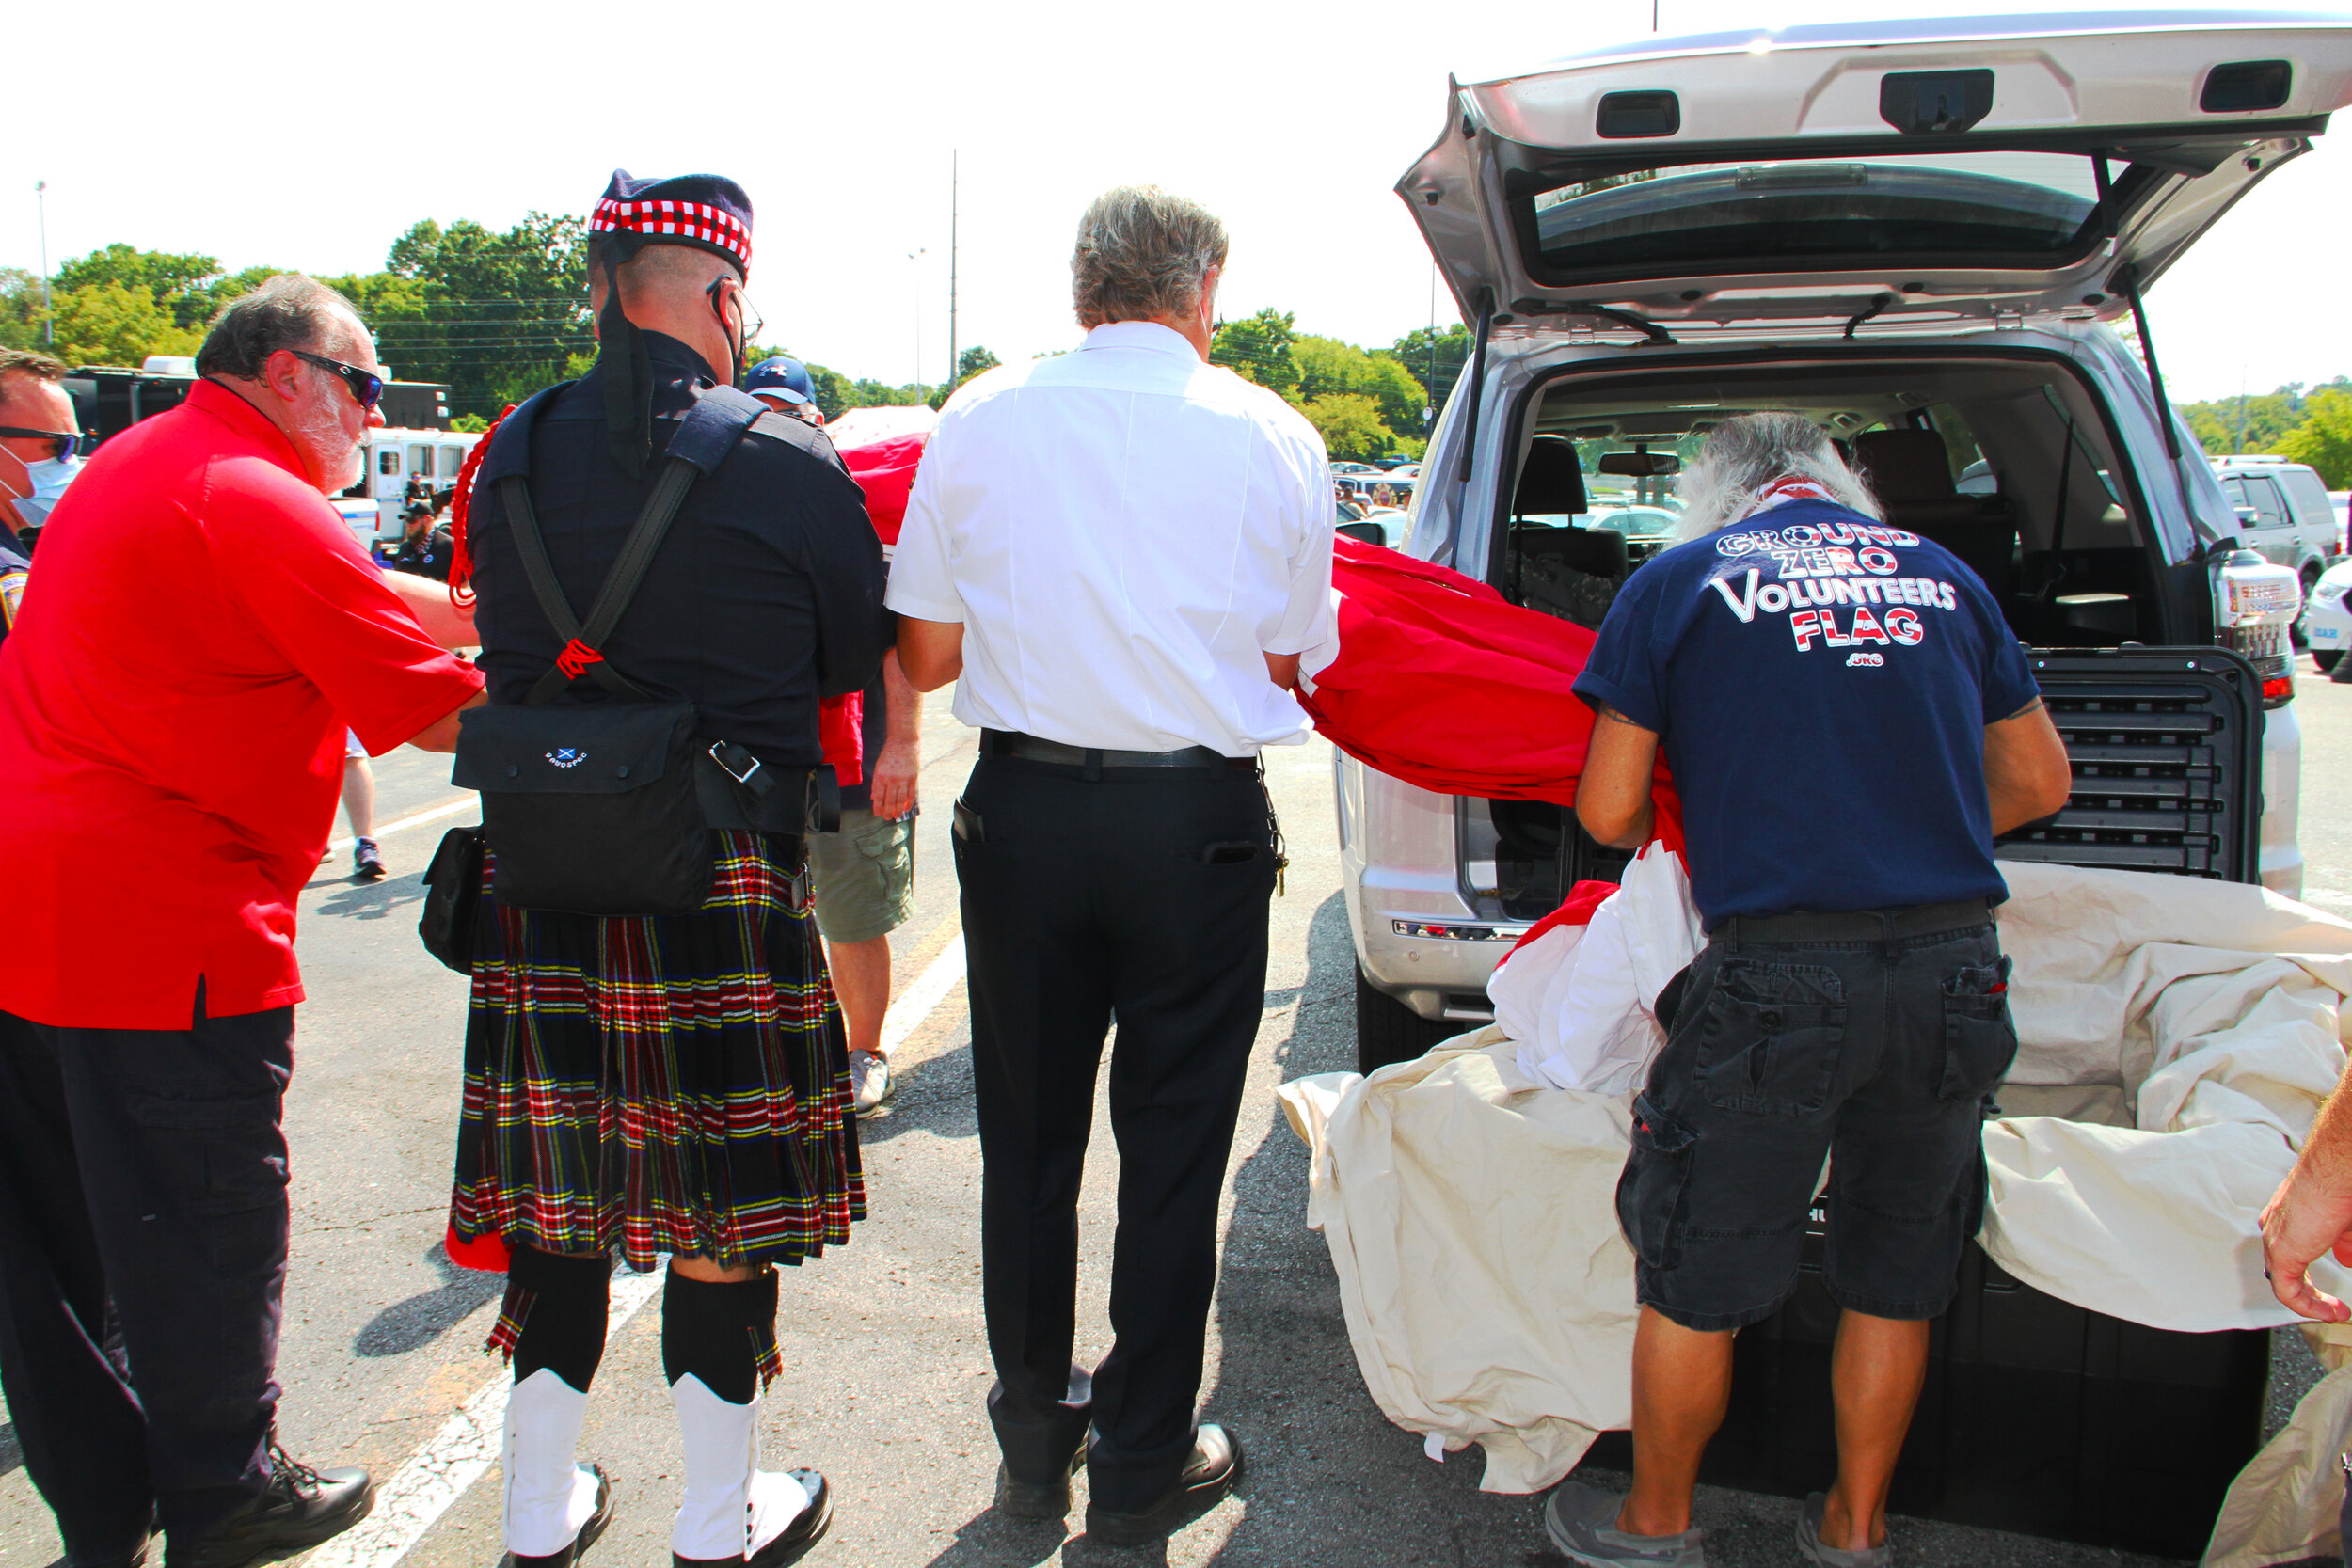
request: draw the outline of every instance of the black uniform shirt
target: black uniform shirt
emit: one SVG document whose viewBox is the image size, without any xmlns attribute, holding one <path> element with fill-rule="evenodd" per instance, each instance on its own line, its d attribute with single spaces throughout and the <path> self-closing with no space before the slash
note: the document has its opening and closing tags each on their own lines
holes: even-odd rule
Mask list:
<svg viewBox="0 0 2352 1568">
<path fill-rule="evenodd" d="M 392 569 L 444 581 L 448 578 L 453 546 L 451 530 L 437 526 L 419 535 L 405 536 L 389 562 Z"/>
<path fill-rule="evenodd" d="M 630 605 L 602 647 L 614 671 L 662 702 L 697 704 L 705 736 L 739 743 L 771 765 L 810 768 L 822 760 L 818 723 L 818 698 L 862 689 L 876 678 L 888 635 L 882 549 L 858 489 L 821 432 L 794 420 L 770 419 L 745 434 L 717 473 L 696 481 Z M 685 410 L 715 384 L 702 356 L 670 336 L 643 332 L 653 372 L 654 455 L 638 482 L 628 481 L 608 455 L 602 375 L 595 371 L 555 397 L 538 417 L 530 450 L 530 492 L 555 572 L 576 615 L 583 620 L 664 467 L 660 456 Z M 520 567 L 499 484 L 476 491 L 468 524 L 484 668 L 493 703 L 520 704 L 563 645 L 546 619 Z M 590 675 L 574 689 L 602 693 Z"/>
</svg>

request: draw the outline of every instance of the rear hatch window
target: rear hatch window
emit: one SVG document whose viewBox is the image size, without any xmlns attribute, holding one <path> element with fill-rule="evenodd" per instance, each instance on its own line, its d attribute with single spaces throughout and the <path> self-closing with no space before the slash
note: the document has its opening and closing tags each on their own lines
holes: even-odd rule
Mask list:
<svg viewBox="0 0 2352 1568">
<path fill-rule="evenodd" d="M 2097 243 L 2098 177 L 2090 158 L 2062 153 L 1992 151 L 1970 154 L 1680 165 L 1599 175 L 1544 189 L 1529 200 L 1531 261 L 1547 278 L 1691 267 L 1763 271 L 1787 264 L 1848 266 L 1908 259 L 1947 264 L 1955 260 L 2040 268 L 2078 259 Z"/>
</svg>

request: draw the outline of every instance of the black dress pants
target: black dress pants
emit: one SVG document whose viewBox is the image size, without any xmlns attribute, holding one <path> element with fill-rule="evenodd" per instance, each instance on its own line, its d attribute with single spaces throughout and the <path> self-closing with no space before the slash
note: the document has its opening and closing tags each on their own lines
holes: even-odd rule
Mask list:
<svg viewBox="0 0 2352 1568">
<path fill-rule="evenodd" d="M 287 1149 L 279 1119 L 292 1069 L 293 1008 L 215 1019 L 200 1016 L 189 1030 L 83 1030 L 37 1024 L 0 1011 L 0 1377 L 29 1476 L 56 1515 L 69 1565 L 123 1557 L 158 1526 L 183 1539 L 199 1537 L 259 1494 L 270 1476 L 267 1446 L 280 1389 L 274 1378 L 289 1236 Z"/>
<path fill-rule="evenodd" d="M 1224 769 L 1082 769 L 991 755 L 978 763 L 959 806 L 956 843 L 974 1035 L 974 1069 L 983 1162 L 982 1232 L 985 1314 L 998 1386 L 989 1404 L 1007 1464 L 1019 1480 L 1046 1481 L 1093 1427 L 1088 1462 L 1092 1502 L 1118 1511 L 1138 1511 L 1172 1484 L 1189 1455 L 1216 1269 L 1218 1202 L 1263 995 L 1269 900 L 1275 878 L 1266 797 L 1252 772 Z M 1120 1166 L 1110 1302 L 1114 1346 L 1090 1379 L 1073 1367 L 1079 1192 L 1104 1039 L 1116 1018 L 1108 1104 Z"/>
</svg>

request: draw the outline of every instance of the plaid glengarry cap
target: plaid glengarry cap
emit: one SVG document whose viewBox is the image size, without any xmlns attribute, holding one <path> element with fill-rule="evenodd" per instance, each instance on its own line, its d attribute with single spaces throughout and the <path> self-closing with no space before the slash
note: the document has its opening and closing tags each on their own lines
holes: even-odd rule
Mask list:
<svg viewBox="0 0 2352 1568">
<path fill-rule="evenodd" d="M 589 221 L 592 234 L 628 234 L 638 236 L 638 244 L 679 244 L 707 249 L 733 261 L 747 277 L 752 250 L 753 210 L 750 198 L 739 184 L 722 176 L 695 174 L 659 179 L 638 179 L 615 169 Z"/>
<path fill-rule="evenodd" d="M 631 480 L 639 478 L 649 454 L 652 431 L 650 367 L 643 340 L 624 309 L 616 271 L 648 245 L 681 245 L 703 249 L 731 261 L 747 277 L 752 246 L 752 203 L 740 185 L 723 177 L 703 173 L 644 181 L 615 168 L 590 218 L 590 234 L 607 287 L 607 300 L 598 317 L 599 350 L 598 368 L 603 376 L 609 450 L 617 467 Z M 730 363 L 723 372 L 731 381 L 739 368 Z"/>
</svg>

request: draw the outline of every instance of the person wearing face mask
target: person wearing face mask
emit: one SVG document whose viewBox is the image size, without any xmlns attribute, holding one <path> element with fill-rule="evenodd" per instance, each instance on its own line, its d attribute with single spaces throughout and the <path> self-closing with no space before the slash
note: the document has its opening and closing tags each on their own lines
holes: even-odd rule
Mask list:
<svg viewBox="0 0 2352 1568">
<path fill-rule="evenodd" d="M 61 384 L 67 368 L 48 356 L 24 350 L 0 349 L 0 642 L 4 642 L 18 612 L 29 576 L 29 556 L 36 537 L 80 466 L 77 419 L 71 400 Z"/>
<path fill-rule="evenodd" d="M 481 676 L 445 650 L 473 641 L 468 622 L 436 584 L 380 572 L 326 498 L 353 484 L 383 381 L 371 339 L 348 301 L 310 278 L 282 275 L 227 307 L 208 330 L 185 402 L 112 438 L 79 475 L 40 552 L 42 589 L 26 595 L 0 663 L 0 793 L 10 817 L 0 858 L 17 925 L 0 958 L 0 1379 L 32 1481 L 54 1513 L 71 1564 L 137 1565 L 160 1527 L 174 1568 L 224 1568 L 294 1554 L 352 1526 L 373 1504 L 364 1471 L 312 1469 L 278 1446 L 275 1363 L 289 1248 L 289 1153 L 281 1118 L 301 978 L 294 955 L 296 902 L 332 830 L 347 724 L 371 750 L 453 748 L 459 709 L 480 702 Z M 129 845 L 168 868 L 129 890 L 112 871 Z"/>
<path fill-rule="evenodd" d="M 521 819 L 485 811 L 485 896 L 475 947 L 450 1226 L 453 1255 L 505 1268 L 509 1287 L 491 1343 L 509 1355 L 515 1382 L 505 1413 L 503 1542 L 517 1568 L 574 1562 L 612 1517 L 612 1486 L 576 1452 L 603 1349 L 613 1250 L 641 1272 L 667 1254 L 661 1363 L 684 1450 L 682 1498 L 669 1536 L 674 1563 L 780 1564 L 806 1550 L 834 1516 L 828 1480 L 816 1469 L 765 1470 L 758 1462 L 761 1392 L 779 1372 L 778 1271 L 845 1243 L 865 1204 L 846 1041 L 810 908 L 807 792 L 821 780 L 820 701 L 870 684 L 886 643 L 882 548 L 856 485 L 822 433 L 735 388 L 756 323 L 743 293 L 752 256 L 752 204 L 739 184 L 711 174 L 648 180 L 615 171 L 590 218 L 590 295 L 600 356 L 588 375 L 540 392 L 501 420 L 458 502 L 453 587 L 471 587 L 491 705 L 469 723 L 458 762 L 493 793 L 526 763 L 564 768 L 568 785 L 597 777 L 593 726 L 625 706 L 664 705 L 689 727 L 708 895 L 529 900 L 526 867 L 582 858 L 565 843 L 544 852 Z M 536 722 L 581 726 L 560 752 L 496 742 Z M 594 612 L 624 558 L 644 563 L 615 619 Z M 663 496 L 680 496 L 666 534 L 640 530 Z M 616 863 L 637 841 L 615 830 L 593 851 Z M 669 912 L 578 912 L 649 903 Z"/>
</svg>

